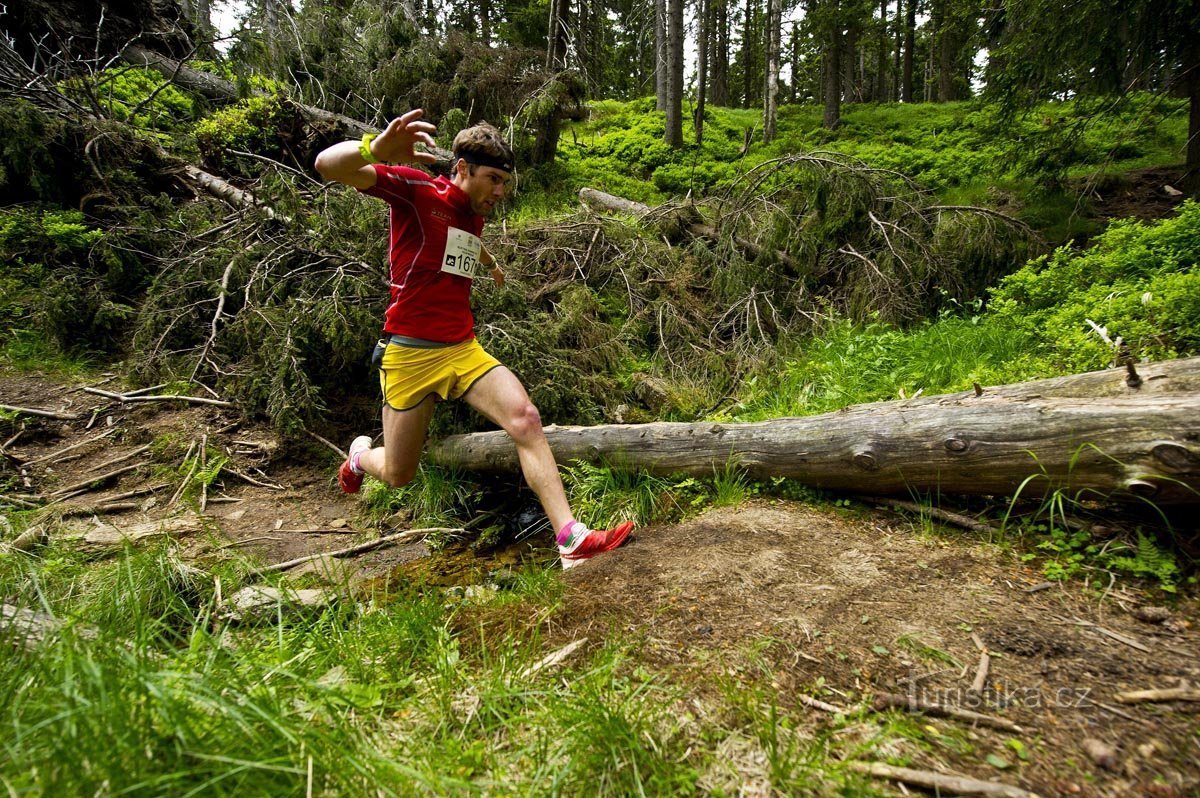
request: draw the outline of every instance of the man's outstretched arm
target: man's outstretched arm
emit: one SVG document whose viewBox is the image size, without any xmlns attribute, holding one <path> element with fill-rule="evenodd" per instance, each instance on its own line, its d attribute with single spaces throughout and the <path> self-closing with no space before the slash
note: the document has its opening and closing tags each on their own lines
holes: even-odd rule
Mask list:
<svg viewBox="0 0 1200 798">
<path fill-rule="evenodd" d="M 435 163 L 437 158 L 430 153 L 414 151 L 418 141 L 431 147 L 436 146 L 431 134 L 437 130 L 431 123 L 421 121 L 422 109 L 414 109 L 394 119 L 386 129 L 369 143 L 370 152 L 376 161 L 396 163 Z M 361 141 L 347 141 L 330 146 L 317 155 L 315 169 L 327 180 L 343 183 L 361 189 L 370 188 L 376 184 L 376 172 L 360 151 Z"/>
</svg>

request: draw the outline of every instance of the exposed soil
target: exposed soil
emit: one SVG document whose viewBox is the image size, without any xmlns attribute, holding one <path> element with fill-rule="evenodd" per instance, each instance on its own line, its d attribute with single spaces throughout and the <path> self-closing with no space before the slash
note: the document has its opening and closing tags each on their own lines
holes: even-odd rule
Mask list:
<svg viewBox="0 0 1200 798">
<path fill-rule="evenodd" d="M 1169 217 L 1185 198 L 1181 191 L 1182 167 L 1158 167 L 1129 172 L 1093 188 L 1090 199 L 1093 211 L 1097 218 L 1104 221 L 1125 218 L 1136 218 L 1146 222 Z"/>
<path fill-rule="evenodd" d="M 956 748 L 915 745 L 903 752 L 916 766 L 1020 785 L 1043 795 L 1196 795 L 1200 787 L 1200 703 L 1118 704 L 1117 692 L 1200 683 L 1200 603 L 1194 595 L 1175 599 L 1165 622 L 1144 623 L 1132 615 L 1140 607 L 1162 604 L 1162 594 L 1134 585 L 1072 582 L 1030 592 L 1043 578 L 1009 550 L 963 533 L 928 534 L 892 511 L 815 507 L 793 502 L 756 500 L 735 508 L 717 509 L 681 524 L 640 528 L 629 545 L 568 572 L 565 604 L 548 620 L 511 618 L 508 623 L 544 623 L 548 650 L 585 637 L 595 645 L 615 632 L 638 641 L 645 661 L 694 687 L 697 712 L 714 698 L 713 672 L 755 673 L 789 710 L 808 719 L 815 734 L 832 716 L 802 706 L 801 695 L 853 710 L 881 691 L 959 706 L 1016 722 L 1023 732 L 1001 731 L 947 719 L 921 719 L 926 728 L 956 729 L 970 744 Z M 273 434 L 216 408 L 164 404 L 123 405 L 26 375 L 0 374 L 0 403 L 79 413 L 77 421 L 21 418 L 25 431 L 6 444 L 2 494 L 27 500 L 128 464 L 143 465 L 55 504 L 79 532 L 196 514 L 195 502 L 171 501 L 178 478 L 155 470 L 179 465 L 190 443 L 202 441 L 231 458 L 228 466 L 269 488 L 224 473 L 212 486 L 196 532 L 180 540 L 185 555 L 198 558 L 237 551 L 270 563 L 336 549 L 406 526 L 403 515 L 380 527 L 362 527 L 359 499 L 340 494 L 333 479 L 337 456 L 317 442 L 306 452 L 287 451 Z M 340 584 L 403 578 L 403 566 L 429 554 L 423 543 L 381 549 L 356 558 L 324 562 L 306 579 Z M 423 573 L 434 583 L 477 581 L 505 565 L 461 549 L 453 556 L 427 560 Z M 137 508 L 94 516 L 107 497 L 162 483 L 165 487 L 134 498 Z M 1096 764 L 1082 748 L 1085 738 L 1096 738 L 1117 750 L 1111 770 Z M 969 691 L 981 655 L 973 636 L 991 652 L 991 675 L 981 695 Z M 506 552 L 550 560 L 554 552 L 527 543 Z M 1031 755 L 1022 763 L 1006 742 L 1020 739 Z M 1012 764 L 1002 772 L 985 760 L 994 753 Z M 113 463 L 152 442 L 156 449 Z M 68 453 L 65 447 L 116 431 Z"/>
<path fill-rule="evenodd" d="M 700 681 L 713 668 L 736 666 L 755 646 L 782 705 L 795 705 L 800 694 L 848 708 L 877 691 L 907 695 L 1003 717 L 1020 724 L 1025 734 L 976 727 L 971 754 L 911 751 L 924 768 L 992 778 L 999 772 L 984 760 L 992 752 L 1017 765 L 1006 741 L 1017 736 L 1033 751 L 1029 761 L 999 778 L 1046 795 L 1194 795 L 1200 786 L 1200 744 L 1195 704 L 1119 705 L 1113 695 L 1126 690 L 1173 686 L 1200 678 L 1198 604 L 1194 598 L 1178 603 L 1166 625 L 1146 625 L 1130 615 L 1136 608 L 1159 601 L 1152 593 L 1123 586 L 1097 591 L 1075 584 L 1028 592 L 1043 579 L 1010 552 L 978 540 L 918 534 L 909 523 L 883 512 L 818 509 L 794 503 L 757 501 L 735 508 L 718 509 L 684 524 L 640 530 L 633 544 L 566 574 L 571 586 L 565 610 L 554 620 L 554 642 L 603 639 L 611 628 L 645 636 L 645 656 Z M 1095 765 L 1080 746 L 1090 736 L 1116 748 L 1120 764 L 1112 772 Z M 972 632 L 991 652 L 991 675 L 981 695 L 969 692 L 980 656 Z M 1100 629 L 1122 635 L 1149 654 L 1104 634 Z M 814 726 L 828 721 L 813 709 Z M 933 719 L 938 726 L 959 722 Z"/>
</svg>

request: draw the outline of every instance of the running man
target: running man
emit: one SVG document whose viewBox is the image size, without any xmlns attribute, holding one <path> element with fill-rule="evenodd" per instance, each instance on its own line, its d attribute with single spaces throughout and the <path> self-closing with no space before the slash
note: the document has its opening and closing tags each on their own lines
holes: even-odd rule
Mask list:
<svg viewBox="0 0 1200 798">
<path fill-rule="evenodd" d="M 381 369 L 383 446 L 372 448 L 371 436 L 355 437 L 338 475 L 342 491 L 358 493 L 366 473 L 396 488 L 414 479 L 436 401 L 460 398 L 509 433 L 516 446 L 522 471 L 557 533 L 556 538 L 563 569 L 620 546 L 634 526 L 627 521 L 610 530 L 592 530 L 574 518 L 537 410 L 518 378 L 477 343 L 469 298 L 472 282 L 487 265 L 495 282 L 502 283 L 503 273 L 479 240 L 485 220 L 509 191 L 513 178 L 513 151 L 495 128 L 483 122 L 459 132 L 453 143 L 453 177 L 447 180 L 401 164 L 434 163 L 434 155 L 414 149 L 417 143 L 434 146 L 435 125 L 422 120 L 423 110 L 414 109 L 393 120 L 380 135 L 332 145 L 317 156 L 315 167 L 325 179 L 346 184 L 390 204 L 390 301 L 385 317 Z"/>
</svg>

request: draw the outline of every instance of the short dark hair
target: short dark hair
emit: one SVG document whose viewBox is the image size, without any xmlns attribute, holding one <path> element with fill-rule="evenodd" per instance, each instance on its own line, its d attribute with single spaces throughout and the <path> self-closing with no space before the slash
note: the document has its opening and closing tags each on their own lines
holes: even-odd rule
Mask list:
<svg viewBox="0 0 1200 798">
<path fill-rule="evenodd" d="M 452 151 L 455 158 L 466 158 L 470 164 L 474 159 L 470 156 L 482 156 L 482 161 L 498 161 L 510 165 L 507 171 L 512 171 L 511 165 L 514 160 L 512 148 L 505 140 L 498 129 L 486 122 L 481 121 L 473 126 L 462 130 L 456 136 L 452 145 Z"/>
</svg>

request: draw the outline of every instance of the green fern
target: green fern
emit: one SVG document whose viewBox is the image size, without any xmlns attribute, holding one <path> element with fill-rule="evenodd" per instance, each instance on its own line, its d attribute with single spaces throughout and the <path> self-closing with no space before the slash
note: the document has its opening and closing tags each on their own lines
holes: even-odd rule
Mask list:
<svg viewBox="0 0 1200 798">
<path fill-rule="evenodd" d="M 1113 569 L 1123 571 L 1132 575 L 1156 579 L 1163 591 L 1174 592 L 1180 572 L 1178 564 L 1173 554 L 1161 548 L 1153 538 L 1144 535 L 1139 529 L 1136 548 L 1130 556 L 1112 556 L 1108 563 Z"/>
</svg>

